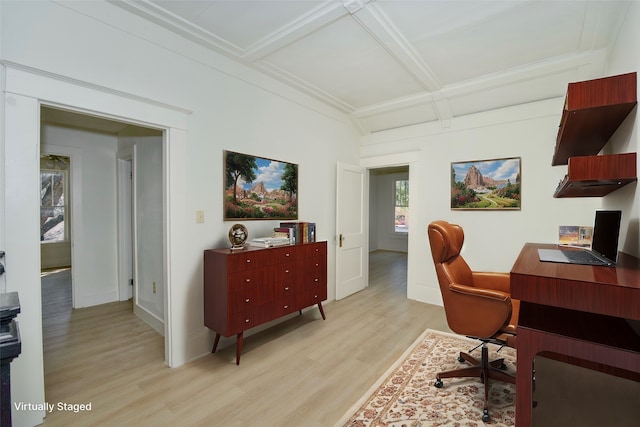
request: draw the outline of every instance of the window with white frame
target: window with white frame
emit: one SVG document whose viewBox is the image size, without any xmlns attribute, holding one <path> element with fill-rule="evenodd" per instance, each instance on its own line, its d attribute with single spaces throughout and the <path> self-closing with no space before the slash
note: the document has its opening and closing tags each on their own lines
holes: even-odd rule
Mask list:
<svg viewBox="0 0 640 427">
<path fill-rule="evenodd" d="M 409 179 L 399 179 L 395 181 L 395 220 L 394 222 L 395 232 L 407 233 L 409 229 Z"/>
<path fill-rule="evenodd" d="M 40 177 L 40 234 L 42 243 L 55 242 L 59 242 L 68 240 L 68 231 L 64 221 L 67 216 L 67 196 L 66 198 L 67 189 L 68 171 L 60 167 L 68 167 L 68 158 L 64 158 L 59 156 L 49 156 L 43 160 L 44 164 L 52 169 L 46 169 L 41 166 Z"/>
</svg>

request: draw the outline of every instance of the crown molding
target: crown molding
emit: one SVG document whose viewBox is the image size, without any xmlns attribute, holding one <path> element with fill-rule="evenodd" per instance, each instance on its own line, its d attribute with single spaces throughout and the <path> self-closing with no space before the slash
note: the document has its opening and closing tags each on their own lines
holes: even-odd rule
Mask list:
<svg viewBox="0 0 640 427">
<path fill-rule="evenodd" d="M 144 19 L 155 23 L 188 39 L 206 47 L 227 55 L 239 60 L 244 53 L 243 49 L 214 34 L 207 31 L 160 7 L 146 0 L 105 0 L 109 3 L 134 14 Z"/>
</svg>

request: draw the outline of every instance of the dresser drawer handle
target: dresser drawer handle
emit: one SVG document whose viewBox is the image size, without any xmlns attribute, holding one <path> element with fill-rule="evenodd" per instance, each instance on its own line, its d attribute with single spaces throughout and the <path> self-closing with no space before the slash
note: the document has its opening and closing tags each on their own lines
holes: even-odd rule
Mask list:
<svg viewBox="0 0 640 427">
<path fill-rule="evenodd" d="M 318 295 L 314 295 L 314 299 L 317 299 L 318 297 Z"/>
<path fill-rule="evenodd" d="M 319 282 L 319 278 L 315 278 L 314 280 L 315 282 Z"/>
<path fill-rule="evenodd" d="M 291 270 L 287 269 L 286 268 L 285 273 L 289 273 L 290 271 Z"/>
<path fill-rule="evenodd" d="M 283 289 L 286 291 L 287 291 L 291 288 L 288 286 L 287 286 Z"/>
<path fill-rule="evenodd" d="M 248 299 L 247 297 L 245 300 L 245 303 L 249 303 L 250 301 L 249 297 Z"/>
<path fill-rule="evenodd" d="M 318 267 L 319 267 L 319 263 L 316 263 L 315 266 Z"/>
<path fill-rule="evenodd" d="M 251 261 L 252 260 L 248 259 L 247 258 L 246 263 L 250 263 Z"/>
<path fill-rule="evenodd" d="M 290 253 L 286 253 L 285 256 L 288 257 L 290 256 Z"/>
<path fill-rule="evenodd" d="M 245 323 L 249 323 L 250 321 L 250 320 L 248 317 L 246 320 L 245 318 Z"/>
<path fill-rule="evenodd" d="M 246 283 L 250 283 L 251 281 L 251 279 L 250 278 L 246 278 L 245 281 Z"/>
<path fill-rule="evenodd" d="M 286 305 L 285 304 L 284 309 L 288 309 L 288 305 Z"/>
</svg>

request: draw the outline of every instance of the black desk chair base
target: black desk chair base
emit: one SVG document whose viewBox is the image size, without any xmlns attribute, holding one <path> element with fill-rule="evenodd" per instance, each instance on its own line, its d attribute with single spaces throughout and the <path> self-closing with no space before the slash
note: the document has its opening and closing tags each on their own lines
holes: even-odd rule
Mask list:
<svg viewBox="0 0 640 427">
<path fill-rule="evenodd" d="M 487 345 L 489 341 L 483 339 L 481 355 L 481 361 L 466 353 L 460 352 L 458 359 L 461 363 L 466 362 L 470 364 L 470 367 L 443 372 L 437 374 L 434 386 L 441 389 L 444 385 L 441 379 L 448 378 L 480 378 L 484 386 L 484 403 L 482 420 L 486 423 L 490 419 L 488 407 L 489 401 L 489 379 L 515 384 L 515 376 L 503 371 L 507 368 L 504 363 L 504 359 L 500 359 L 493 361 L 489 361 Z"/>
</svg>

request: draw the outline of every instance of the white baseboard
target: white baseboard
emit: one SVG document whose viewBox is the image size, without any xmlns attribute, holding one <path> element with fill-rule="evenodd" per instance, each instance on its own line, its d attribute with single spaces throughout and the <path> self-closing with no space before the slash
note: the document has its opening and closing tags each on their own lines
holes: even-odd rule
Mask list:
<svg viewBox="0 0 640 427">
<path fill-rule="evenodd" d="M 90 295 L 75 295 L 74 308 L 82 308 L 105 304 L 113 302 L 118 300 L 116 292 L 108 292 L 104 293 L 94 293 Z"/>
<path fill-rule="evenodd" d="M 157 332 L 164 337 L 164 321 L 160 319 L 150 312 L 137 304 L 134 304 L 134 314 L 150 326 Z"/>
<path fill-rule="evenodd" d="M 429 286 L 425 284 L 420 284 L 420 282 L 417 286 L 413 287 L 413 291 L 409 293 L 408 298 L 422 302 L 431 304 L 436 305 L 443 306 L 442 296 L 439 287 Z"/>
</svg>

